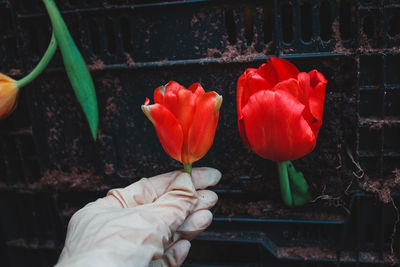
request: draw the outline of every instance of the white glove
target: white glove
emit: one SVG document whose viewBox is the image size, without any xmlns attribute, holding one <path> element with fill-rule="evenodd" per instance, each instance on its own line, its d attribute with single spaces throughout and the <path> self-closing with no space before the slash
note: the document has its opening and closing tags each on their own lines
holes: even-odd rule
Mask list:
<svg viewBox="0 0 400 267">
<path fill-rule="evenodd" d="M 128 187 L 109 191 L 107 196 L 89 204 L 74 214 L 69 223 L 65 245 L 56 267 L 79 266 L 113 267 L 138 266 L 178 266 L 182 264 L 190 250 L 190 240 L 209 226 L 212 220 L 212 215 L 209 209 L 217 203 L 217 196 L 214 192 L 207 190 L 198 190 L 217 184 L 221 177 L 219 170 L 209 168 L 193 168 L 192 177 L 182 171 L 174 171 L 166 174 L 162 174 L 148 179 L 144 178 Z"/>
</svg>

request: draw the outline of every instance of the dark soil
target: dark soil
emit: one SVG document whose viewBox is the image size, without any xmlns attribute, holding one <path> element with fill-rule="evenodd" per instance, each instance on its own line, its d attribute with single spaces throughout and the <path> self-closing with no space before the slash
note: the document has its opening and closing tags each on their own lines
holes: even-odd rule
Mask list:
<svg viewBox="0 0 400 267">
<path fill-rule="evenodd" d="M 52 170 L 46 171 L 42 178 L 40 179 L 39 184 L 46 188 L 50 189 L 54 191 L 68 191 L 72 190 L 77 191 L 83 191 L 90 190 L 88 191 L 97 190 L 101 190 L 105 188 L 103 177 L 97 176 L 90 172 L 81 172 L 76 169 L 74 169 L 68 173 L 56 170 Z"/>
<path fill-rule="evenodd" d="M 92 58 L 92 60 L 88 66 L 89 70 L 93 70 L 92 71 L 96 70 L 100 70 L 104 69 L 104 64 L 102 60 L 97 58 Z"/>
<path fill-rule="evenodd" d="M 246 201 L 246 200 L 239 201 L 234 199 L 224 198 L 219 200 L 213 212 L 215 216 L 238 217 L 267 218 L 294 219 L 324 220 L 335 221 L 342 221 L 346 218 L 347 212 L 346 208 L 344 205 L 344 201 L 335 203 L 326 201 L 322 203 L 311 203 L 306 205 L 306 206 L 289 209 L 282 204 L 275 200 Z"/>
<path fill-rule="evenodd" d="M 277 253 L 278 257 L 283 258 L 299 258 L 303 260 L 314 260 L 323 259 L 336 260 L 337 258 L 336 251 L 333 249 L 329 249 L 318 247 L 309 247 L 305 248 L 299 247 L 282 247 L 278 248 Z"/>
<path fill-rule="evenodd" d="M 29 240 L 23 239 L 17 239 L 10 241 L 7 242 L 7 246 L 8 245 L 12 247 L 24 248 L 37 249 L 53 249 L 56 247 L 61 248 L 60 244 L 57 244 L 57 246 L 53 240 L 47 240 L 44 242 L 34 238 Z"/>
<path fill-rule="evenodd" d="M 22 76 L 22 73 L 20 69 L 10 69 L 7 74 L 7 75 L 11 76 L 15 78 L 18 78 Z"/>
<path fill-rule="evenodd" d="M 282 247 L 278 248 L 277 253 L 278 257 L 285 258 L 299 258 L 303 260 L 337 260 L 337 249 L 322 248 L 318 246 L 314 247 Z M 381 257 L 378 253 L 370 251 L 360 251 L 359 258 L 360 262 L 367 263 L 378 263 L 382 261 Z M 396 256 L 388 253 L 384 253 L 383 258 L 384 262 L 396 264 L 398 261 Z M 340 259 L 344 261 L 348 260 L 351 261 L 356 257 L 353 252 L 343 251 L 340 256 Z"/>
</svg>

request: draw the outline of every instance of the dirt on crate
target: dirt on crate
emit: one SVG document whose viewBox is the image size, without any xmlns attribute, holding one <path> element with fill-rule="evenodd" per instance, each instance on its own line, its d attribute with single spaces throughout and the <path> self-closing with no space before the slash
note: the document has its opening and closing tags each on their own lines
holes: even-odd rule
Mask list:
<svg viewBox="0 0 400 267">
<path fill-rule="evenodd" d="M 393 126 L 400 125 L 400 119 L 398 118 L 390 118 L 386 117 L 385 119 L 373 118 L 360 118 L 360 124 L 363 125 L 368 125 L 370 130 L 373 130 L 380 129 L 383 127 L 389 127 Z"/>
<path fill-rule="evenodd" d="M 351 51 L 351 49 L 345 48 L 343 44 L 343 41 L 341 37 L 340 29 L 340 25 L 339 18 L 337 18 L 333 21 L 332 26 L 332 30 L 334 34 L 335 40 L 336 41 L 335 52 L 340 53 L 350 53 Z"/>
<path fill-rule="evenodd" d="M 95 175 L 91 172 L 85 171 L 81 171 L 74 169 L 70 172 L 65 172 L 58 170 L 50 170 L 46 171 L 41 179 L 40 178 L 39 184 L 44 187 L 56 191 L 67 191 L 71 190 L 78 191 L 82 191 L 89 190 L 87 191 L 97 190 L 101 190 L 107 187 L 104 185 L 103 177 Z"/>
<path fill-rule="evenodd" d="M 340 253 L 340 257 L 337 256 L 337 249 L 318 247 L 281 247 L 277 249 L 277 254 L 279 258 L 298 258 L 304 260 L 335 260 L 339 259 L 343 261 L 353 261 L 357 257 L 354 252 L 344 251 Z M 398 261 L 397 257 L 394 254 L 386 253 L 383 254 L 383 260 L 379 253 L 368 251 L 360 251 L 358 257 L 360 262 L 365 263 L 380 263 L 382 260 L 386 263 L 393 264 L 394 267 Z"/>
<path fill-rule="evenodd" d="M 337 258 L 336 253 L 337 255 L 337 251 L 333 249 L 330 249 L 318 247 L 281 247 L 277 249 L 277 254 L 279 258 L 299 258 L 303 260 L 336 260 Z"/>
<path fill-rule="evenodd" d="M 254 201 L 227 199 L 220 198 L 213 212 L 215 216 L 232 217 L 270 218 L 289 219 L 305 219 L 321 221 L 327 220 L 332 221 L 342 221 L 346 218 L 347 212 L 343 207 L 333 207 L 328 205 L 328 202 L 312 203 L 306 205 L 302 207 L 292 208 L 285 207 L 280 199 L 276 200 L 277 199 Z"/>
<path fill-rule="evenodd" d="M 135 64 L 135 63 L 130 54 L 127 54 L 126 57 L 126 65 L 130 66 L 134 66 Z"/>
<path fill-rule="evenodd" d="M 383 179 L 371 179 L 368 175 L 364 174 L 363 176 L 358 178 L 358 183 L 359 187 L 363 190 L 377 195 L 382 202 L 386 203 L 390 203 L 392 200 L 391 194 L 393 190 L 400 188 L 400 169 L 395 169 L 392 175 Z"/>
<path fill-rule="evenodd" d="M 14 77 L 21 77 L 22 75 L 22 73 L 20 69 L 10 69 L 7 73 L 7 75 Z"/>
<path fill-rule="evenodd" d="M 262 51 L 258 52 L 256 48 L 255 49 L 254 44 L 248 47 L 244 48 L 243 49 L 243 45 L 242 41 L 238 40 L 236 44 L 232 45 L 232 44 L 226 46 L 224 51 L 221 52 L 220 50 L 212 48 L 207 49 L 207 59 L 217 59 L 223 62 L 243 62 L 251 60 L 255 58 L 265 58 L 271 51 L 272 42 L 269 42 Z"/>
<path fill-rule="evenodd" d="M 89 63 L 88 66 L 89 70 L 103 70 L 105 65 L 104 66 L 104 62 L 100 59 L 96 58 L 92 58 L 91 61 L 90 65 Z"/>
</svg>

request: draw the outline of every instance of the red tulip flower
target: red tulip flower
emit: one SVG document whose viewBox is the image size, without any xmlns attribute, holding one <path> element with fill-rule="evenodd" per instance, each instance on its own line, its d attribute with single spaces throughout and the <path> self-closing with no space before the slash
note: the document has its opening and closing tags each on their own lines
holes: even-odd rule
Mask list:
<svg viewBox="0 0 400 267">
<path fill-rule="evenodd" d="M 245 144 L 262 157 L 280 163 L 297 159 L 309 153 L 314 149 L 319 130 L 322 124 L 324 100 L 327 81 L 319 71 L 313 70 L 308 73 L 301 72 L 292 64 L 286 60 L 278 58 L 270 57 L 266 64 L 262 64 L 258 69 L 249 68 L 240 76 L 237 86 L 237 105 L 239 132 Z M 287 170 L 288 166 L 287 162 L 285 166 L 279 166 Z M 295 204 L 292 197 L 291 205 Z"/>
<path fill-rule="evenodd" d="M 154 93 L 154 104 L 150 106 L 148 97 L 141 109 L 153 124 L 161 144 L 166 152 L 174 159 L 184 164 L 186 171 L 190 172 L 192 163 L 202 158 L 208 151 L 212 145 L 219 117 L 219 112 L 222 102 L 222 97 L 213 91 L 206 93 L 199 83 L 194 83 L 187 89 L 176 82 L 172 81 L 165 85 L 158 87 Z"/>
<path fill-rule="evenodd" d="M 267 63 L 261 65 L 258 69 L 248 68 L 238 80 L 237 91 L 237 105 L 239 129 L 242 138 L 247 145 L 260 156 L 277 162 L 297 159 L 309 153 L 314 149 L 318 132 L 322 124 L 322 119 L 325 93 L 326 81 L 323 75 L 314 69 L 308 73 L 301 72 L 291 63 L 283 59 L 271 57 Z"/>
</svg>

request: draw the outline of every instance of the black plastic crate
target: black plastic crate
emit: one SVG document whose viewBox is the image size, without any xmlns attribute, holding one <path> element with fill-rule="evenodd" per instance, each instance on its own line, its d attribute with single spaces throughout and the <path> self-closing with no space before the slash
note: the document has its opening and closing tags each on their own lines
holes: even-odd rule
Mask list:
<svg viewBox="0 0 400 267">
<path fill-rule="evenodd" d="M 322 1 L 222 1 L 202 0 L 180 1 L 70 1 L 58 3 L 73 36 L 92 72 L 98 97 L 100 118 L 99 137 L 97 143 L 91 140 L 86 121 L 67 80 L 59 53 L 41 78 L 22 91 L 19 107 L 11 117 L 0 123 L 0 198 L 4 199 L 0 212 L 11 215 L 1 219 L 0 238 L 0 254 L 7 258 L 9 266 L 23 266 L 28 262 L 40 266 L 50 266 L 55 262 L 62 246 L 67 223 L 73 212 L 101 196 L 111 187 L 124 186 L 141 178 L 181 167 L 166 155 L 157 141 L 154 129 L 139 109 L 146 96 L 151 96 L 155 88 L 173 79 L 186 86 L 199 81 L 206 90 L 216 90 L 224 99 L 214 145 L 206 157 L 194 165 L 218 167 L 224 175 L 219 185 L 214 189 L 221 198 L 214 211 L 215 219 L 209 230 L 194 241 L 186 266 L 385 266 L 398 262 L 400 247 L 396 213 L 399 198 L 378 192 L 378 196 L 390 203 L 384 204 L 373 194 L 360 193 L 357 186 L 393 180 L 393 170 L 400 167 L 400 110 L 396 104 L 400 98 L 399 62 L 400 26 L 397 22 L 400 10 L 400 1 Z M 286 209 L 280 201 L 278 180 L 274 164 L 261 159 L 244 147 L 237 131 L 235 93 L 237 77 L 247 68 L 259 66 L 269 56 L 279 56 L 289 59 L 305 72 L 317 67 L 328 80 L 323 123 L 315 151 L 295 163 L 305 174 L 316 198 L 315 202 L 294 210 Z M 0 48 L 1 69 L 17 76 L 33 68 L 47 47 L 52 30 L 41 1 L 0 0 L 0 13 L 7 17 L 0 25 L 0 33 L 4 32 Z M 311 166 L 325 167 L 310 171 Z M 358 169 L 357 161 L 364 171 Z"/>
</svg>

